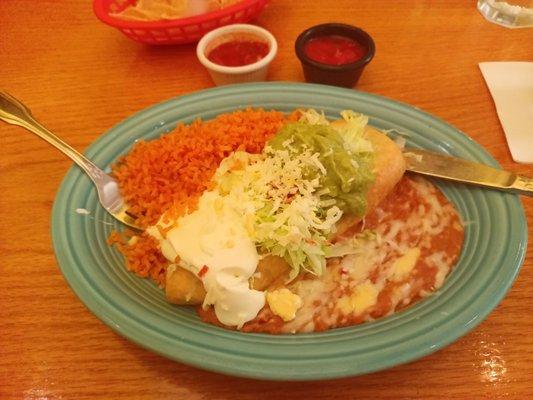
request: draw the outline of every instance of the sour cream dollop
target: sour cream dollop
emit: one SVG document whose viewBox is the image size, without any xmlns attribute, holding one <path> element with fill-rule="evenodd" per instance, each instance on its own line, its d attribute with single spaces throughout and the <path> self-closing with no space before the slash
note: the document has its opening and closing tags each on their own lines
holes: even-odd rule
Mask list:
<svg viewBox="0 0 533 400">
<path fill-rule="evenodd" d="M 148 228 L 147 232 L 159 240 L 162 253 L 169 261 L 174 262 L 179 255 L 179 265 L 196 274 L 202 280 L 206 293 L 204 306 L 213 305 L 218 320 L 225 325 L 241 327 L 245 323 L 255 318 L 265 303 L 265 293 L 250 288 L 249 279 L 254 273 L 258 264 L 259 258 L 256 248 L 245 227 L 242 215 L 232 204 L 229 198 L 222 196 L 216 191 L 204 192 L 200 199 L 197 210 L 178 219 L 163 238 L 156 226 Z"/>
</svg>

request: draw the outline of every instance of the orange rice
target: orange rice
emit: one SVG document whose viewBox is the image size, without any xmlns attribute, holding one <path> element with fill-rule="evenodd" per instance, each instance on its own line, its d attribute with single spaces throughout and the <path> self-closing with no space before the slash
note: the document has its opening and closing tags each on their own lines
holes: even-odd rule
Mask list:
<svg viewBox="0 0 533 400">
<path fill-rule="evenodd" d="M 286 116 L 281 112 L 258 109 L 249 109 L 221 115 L 214 119 L 206 122 L 198 120 L 189 125 L 179 124 L 173 132 L 149 142 L 139 141 L 129 153 L 112 166 L 112 173 L 118 180 L 121 192 L 141 226 L 146 227 L 155 224 L 163 213 L 170 210 L 176 215 L 185 213 L 195 208 L 198 199 L 204 190 L 208 189 L 213 175 L 222 160 L 236 150 L 244 150 L 251 153 L 261 152 L 266 142 L 287 122 L 296 118 L 296 113 Z M 125 256 L 128 269 L 143 277 L 149 277 L 156 281 L 160 286 L 164 286 L 165 272 L 168 263 L 157 248 L 157 242 L 146 233 L 136 236 L 131 233 L 120 234 L 115 232 L 109 238 L 108 243 L 116 245 L 120 252 Z"/>
</svg>

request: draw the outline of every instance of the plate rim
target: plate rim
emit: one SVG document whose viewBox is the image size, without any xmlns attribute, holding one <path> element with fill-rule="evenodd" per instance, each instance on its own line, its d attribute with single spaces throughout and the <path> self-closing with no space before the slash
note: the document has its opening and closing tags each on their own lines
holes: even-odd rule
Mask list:
<svg viewBox="0 0 533 400">
<path fill-rule="evenodd" d="M 164 356 L 196 367 L 234 376 L 276 380 L 313 380 L 346 377 L 381 370 L 413 360 L 432 353 L 456 340 L 481 323 L 503 298 L 515 280 L 525 257 L 525 249 L 527 245 L 527 226 L 524 209 L 517 195 L 505 195 L 512 204 L 515 212 L 521 213 L 519 240 L 523 244 L 513 260 L 514 270 L 503 286 L 499 286 L 497 295 L 490 297 L 484 309 L 472 323 L 464 325 L 461 329 L 456 328 L 454 334 L 430 349 L 420 345 L 417 351 L 410 352 L 380 363 L 377 367 L 364 369 L 360 371 L 348 370 L 344 372 L 319 370 L 311 373 L 290 375 L 261 370 L 248 371 L 241 368 L 221 369 L 219 365 L 206 362 L 203 358 L 197 359 L 192 356 L 178 357 L 168 354 L 164 347 L 146 343 L 142 335 L 133 334 L 122 325 L 118 325 L 112 316 L 103 312 L 100 308 L 101 304 L 95 303 L 92 298 L 87 298 L 87 288 L 80 287 L 67 263 L 66 248 L 62 248 L 61 226 L 58 215 L 64 215 L 63 203 L 67 199 L 60 196 L 75 177 L 84 175 L 75 167 L 71 167 L 67 173 L 58 190 L 52 212 L 51 230 L 54 252 L 63 275 L 69 286 L 87 308 L 114 331 L 144 348 Z M 492 156 L 479 144 L 456 128 L 437 117 L 407 104 L 381 96 L 359 91 L 343 89 L 322 85 L 282 82 L 267 82 L 226 86 L 204 90 L 172 98 L 139 111 L 115 125 L 90 145 L 86 152 L 89 156 L 93 155 L 97 159 L 96 149 L 107 141 L 113 141 L 120 131 L 141 118 L 148 118 L 158 113 L 161 108 L 169 107 L 211 94 L 243 91 L 277 87 L 287 90 L 287 86 L 294 88 L 303 88 L 331 93 L 342 93 L 357 97 L 368 98 L 417 113 L 423 119 L 428 119 L 440 126 L 452 130 L 461 139 L 469 141 L 489 164 L 499 166 Z"/>
</svg>

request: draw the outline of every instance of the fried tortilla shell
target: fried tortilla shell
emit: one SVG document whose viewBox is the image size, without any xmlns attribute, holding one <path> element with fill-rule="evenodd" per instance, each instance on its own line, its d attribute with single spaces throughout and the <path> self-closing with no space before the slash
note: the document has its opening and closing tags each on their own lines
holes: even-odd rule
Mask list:
<svg viewBox="0 0 533 400">
<path fill-rule="evenodd" d="M 375 175 L 375 180 L 366 195 L 367 205 L 365 215 L 369 213 L 376 208 L 379 204 L 393 189 L 400 180 L 405 172 L 406 166 L 404 158 L 401 150 L 396 143 L 383 133 L 373 127 L 367 126 L 365 133 L 367 139 L 371 142 L 374 149 L 374 166 L 373 171 Z M 341 219 L 337 224 L 337 229 L 336 236 L 342 236 L 346 234 L 355 226 L 359 223 L 364 216 L 360 217 L 345 215 Z M 332 127 L 337 127 L 341 126 L 346 122 L 343 120 L 338 120 L 331 123 Z"/>
<path fill-rule="evenodd" d="M 202 304 L 206 293 L 201 281 L 196 275 L 181 267 L 177 266 L 176 267 L 167 269 L 165 290 L 167 300 L 171 303 L 181 305 L 195 305 Z M 256 272 L 251 280 L 251 286 L 253 289 L 263 291 L 276 285 L 281 286 L 287 279 L 290 267 L 283 258 L 269 255 L 260 260 L 257 267 Z"/>
<path fill-rule="evenodd" d="M 174 268 L 171 267 L 167 268 L 165 289 L 167 301 L 174 304 L 183 305 L 193 305 L 202 304 L 206 293 L 203 285 L 200 279 L 193 273 L 181 267 L 177 266 Z"/>
</svg>

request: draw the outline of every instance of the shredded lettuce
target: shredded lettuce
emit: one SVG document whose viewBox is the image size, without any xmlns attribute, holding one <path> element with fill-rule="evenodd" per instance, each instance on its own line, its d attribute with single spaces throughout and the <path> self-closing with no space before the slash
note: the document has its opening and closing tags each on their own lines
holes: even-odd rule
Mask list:
<svg viewBox="0 0 533 400">
<path fill-rule="evenodd" d="M 329 125 L 330 123 L 325 116 L 323 111 L 319 112 L 314 109 L 307 109 L 309 110 L 302 111 L 302 113 L 299 119 L 300 122 L 309 123 L 307 124 L 314 125 Z"/>
<path fill-rule="evenodd" d="M 328 257 L 342 257 L 347 255 L 356 254 L 361 254 L 364 250 L 363 251 L 364 246 L 368 241 L 375 240 L 379 241 L 380 237 L 377 233 L 368 229 L 352 237 L 332 245 L 327 249 Z"/>
<path fill-rule="evenodd" d="M 267 146 L 261 154 L 251 154 L 241 151 L 237 151 L 222 161 L 214 176 L 216 187 L 221 195 L 231 197 L 231 201 L 243 216 L 248 233 L 255 243 L 259 253 L 276 255 L 284 258 L 292 267 L 289 278 L 294 279 L 302 270 L 320 276 L 325 270 L 327 257 L 350 254 L 356 244 L 331 245 L 328 239 L 334 233 L 336 224 L 343 214 L 343 209 L 338 205 L 342 195 L 351 196 L 348 191 L 334 196 L 326 184 L 329 164 L 324 158 L 333 156 L 313 149 L 309 146 L 301 146 L 289 137 L 277 146 Z M 334 127 L 342 138 L 340 147 L 350 154 L 356 168 L 363 172 L 363 168 L 367 172 L 373 149 L 370 143 L 364 136 L 364 131 L 368 118 L 351 111 L 342 111 L 341 116 L 347 122 L 343 127 Z M 299 123 L 311 125 L 330 125 L 323 113 L 311 109 L 303 112 Z"/>
<path fill-rule="evenodd" d="M 373 153 L 373 148 L 371 142 L 365 138 L 364 132 L 368 122 L 368 118 L 366 115 L 349 110 L 343 110 L 340 114 L 345 123 L 343 126 L 332 124 L 327 120 L 323 112 L 319 113 L 313 109 L 309 109 L 301 112 L 300 121 L 313 125 L 331 125 L 336 131 L 340 133 L 344 141 L 345 149 L 351 153 Z"/>
<path fill-rule="evenodd" d="M 236 152 L 222 162 L 215 175 L 215 180 L 221 195 L 232 196 L 232 201 L 244 215 L 248 232 L 256 244 L 260 254 L 273 254 L 284 258 L 292 267 L 290 279 L 295 278 L 302 269 L 313 274 L 321 275 L 325 268 L 326 249 L 330 246 L 327 238 L 334 229 L 342 214 L 341 210 L 335 206 L 323 207 L 321 196 L 317 191 L 320 184 L 320 177 L 325 171 L 316 154 L 307 151 L 296 153 L 288 149 L 278 150 L 267 148 L 262 154 L 254 155 L 243 152 Z M 306 179 L 309 169 L 314 171 L 314 178 Z"/>
</svg>

